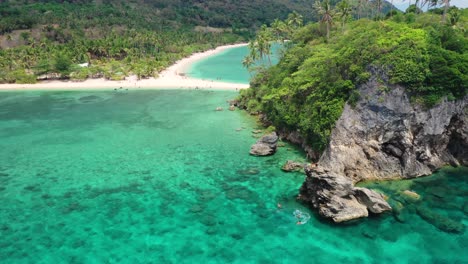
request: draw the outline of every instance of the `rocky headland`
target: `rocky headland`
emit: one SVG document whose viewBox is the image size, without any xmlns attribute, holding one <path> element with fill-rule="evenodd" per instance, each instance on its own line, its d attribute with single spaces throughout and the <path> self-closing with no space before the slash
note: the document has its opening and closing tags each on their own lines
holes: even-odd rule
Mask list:
<svg viewBox="0 0 468 264">
<path fill-rule="evenodd" d="M 364 85 L 359 88 L 360 98 L 354 107 L 347 104 L 332 133 L 329 144 L 319 160 L 317 169 L 306 169 L 307 177 L 300 190 L 300 198 L 318 209 L 319 214 L 336 222 L 340 222 L 367 216 L 369 212 L 380 213 L 391 209 L 383 196 L 368 189 L 354 187 L 355 183 L 365 180 L 383 180 L 413 178 L 430 174 L 445 165 L 460 166 L 468 166 L 468 97 L 451 101 L 446 99 L 429 109 L 411 102 L 406 90 L 400 86 L 383 87 L 378 81 L 386 78 L 382 73 L 376 74 Z M 297 143 L 304 144 L 292 133 L 287 138 L 297 139 Z M 309 156 L 315 154 L 309 152 Z"/>
</svg>

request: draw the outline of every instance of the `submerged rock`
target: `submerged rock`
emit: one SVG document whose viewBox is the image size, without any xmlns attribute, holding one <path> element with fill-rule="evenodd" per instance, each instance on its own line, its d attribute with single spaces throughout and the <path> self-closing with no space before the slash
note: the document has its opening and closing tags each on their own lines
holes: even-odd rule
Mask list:
<svg viewBox="0 0 468 264">
<path fill-rule="evenodd" d="M 216 107 L 215 111 L 223 111 L 223 108 L 221 107 Z"/>
<path fill-rule="evenodd" d="M 101 97 L 93 95 L 89 95 L 91 96 L 84 96 L 79 98 L 79 101 L 83 103 L 91 103 L 98 102 L 104 100 Z"/>
<path fill-rule="evenodd" d="M 423 219 L 429 223 L 433 225 L 442 231 L 450 233 L 456 233 L 460 234 L 465 232 L 465 227 L 463 223 L 456 221 L 436 213 L 432 211 L 428 208 L 423 206 L 417 208 L 417 214 Z"/>
<path fill-rule="evenodd" d="M 342 222 L 369 216 L 369 212 L 376 213 L 381 213 L 385 211 L 391 210 L 391 208 L 382 195 L 366 188 L 358 188 L 353 186 L 353 182 L 349 179 L 343 176 L 330 172 L 325 171 L 319 168 L 306 168 L 305 170 L 307 175 L 306 180 L 300 190 L 300 199 L 311 204 L 314 208 L 318 209 L 319 214 L 324 217 L 331 219 L 335 222 Z"/>
<path fill-rule="evenodd" d="M 276 133 L 274 132 L 273 132 L 271 133 L 263 136 L 251 147 L 250 154 L 256 156 L 265 156 L 272 155 L 276 152 L 277 146 L 278 137 Z"/>
<path fill-rule="evenodd" d="M 303 171 L 306 164 L 298 162 L 292 161 L 293 160 L 288 160 L 282 167 L 281 169 L 284 171 L 288 172 L 299 171 Z"/>
<path fill-rule="evenodd" d="M 403 191 L 402 193 L 405 197 L 405 198 L 409 198 L 411 200 L 416 201 L 420 199 L 420 195 L 417 193 L 413 191 L 407 190 Z M 407 200 L 409 199 L 405 199 Z"/>
<path fill-rule="evenodd" d="M 462 208 L 462 211 L 466 214 L 464 215 L 468 215 L 468 202 L 465 202 Z"/>
</svg>

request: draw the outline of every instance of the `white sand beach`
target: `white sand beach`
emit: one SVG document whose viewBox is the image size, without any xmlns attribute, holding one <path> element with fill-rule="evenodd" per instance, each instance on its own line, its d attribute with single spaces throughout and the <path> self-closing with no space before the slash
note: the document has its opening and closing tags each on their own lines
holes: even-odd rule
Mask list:
<svg viewBox="0 0 468 264">
<path fill-rule="evenodd" d="M 96 90 L 117 89 L 121 88 L 128 89 L 206 89 L 235 90 L 248 88 L 250 86 L 246 84 L 229 83 L 216 81 L 196 79 L 185 76 L 185 71 L 195 62 L 223 51 L 230 48 L 244 46 L 248 44 L 234 44 L 217 47 L 218 48 L 199 53 L 195 53 L 188 57 L 178 61 L 174 64 L 161 72 L 159 78 L 153 78 L 138 80 L 136 76 L 130 76 L 122 81 L 111 81 L 103 78 L 99 79 L 88 79 L 82 82 L 68 81 L 45 81 L 34 84 L 0 84 L 0 90 L 86 90 L 91 89 Z"/>
</svg>

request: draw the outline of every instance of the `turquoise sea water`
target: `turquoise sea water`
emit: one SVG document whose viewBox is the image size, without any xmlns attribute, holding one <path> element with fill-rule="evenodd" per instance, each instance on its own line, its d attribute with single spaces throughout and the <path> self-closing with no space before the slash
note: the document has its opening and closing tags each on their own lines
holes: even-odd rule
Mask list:
<svg viewBox="0 0 468 264">
<path fill-rule="evenodd" d="M 225 50 L 217 54 L 196 62 L 187 70 L 186 74 L 191 77 L 201 79 L 247 84 L 248 85 L 251 75 L 247 69 L 243 67 L 242 62 L 243 58 L 249 53 L 248 46 L 243 46 Z M 280 45 L 274 44 L 272 47 L 271 61 L 273 65 L 278 62 L 280 49 Z M 269 63 L 266 58 L 258 64 L 268 65 Z"/>
<path fill-rule="evenodd" d="M 320 219 L 295 201 L 295 196 L 304 176 L 300 173 L 286 174 L 278 168 L 288 159 L 303 160 L 303 153 L 288 145 L 271 157 L 259 158 L 248 155 L 249 146 L 256 140 L 250 132 L 257 128 L 254 120 L 240 111 L 213 111 L 218 106 L 226 106 L 226 101 L 236 95 L 232 92 L 210 91 L 164 90 L 158 91 L 100 92 L 0 92 L 0 258 L 2 263 L 301 263 L 445 263 L 467 263 L 468 233 L 456 234 L 443 232 L 414 213 L 408 211 L 405 222 L 399 222 L 391 214 L 371 218 L 352 224 L 336 226 Z M 466 170 L 455 170 L 415 181 L 411 188 L 421 194 L 424 205 L 467 225 L 466 200 L 468 187 Z M 297 225 L 292 212 L 296 209 L 313 214 L 306 225 Z M 451 191 L 443 190 L 445 204 L 427 186 L 433 179 L 436 186 L 449 186 Z M 278 202 L 284 206 L 281 210 L 275 206 Z M 451 200 L 448 211 L 443 208 Z"/>
<path fill-rule="evenodd" d="M 385 193 L 398 211 L 344 225 L 334 225 L 319 218 L 295 199 L 304 177 L 301 173 L 284 173 L 279 169 L 287 159 L 304 160 L 304 153 L 286 143 L 274 156 L 261 158 L 248 155 L 249 148 L 255 141 L 252 131 L 258 128 L 255 120 L 240 111 L 213 111 L 218 105 L 227 108 L 226 100 L 236 97 L 236 92 L 191 90 L 160 90 L 154 91 L 0 92 L 0 263 L 467 263 L 468 169 L 446 169 L 432 176 L 409 181 L 366 184 Z M 306 225 L 297 225 L 293 213 L 296 208 L 313 216 Z M 414 202 L 400 193 L 408 188 L 422 196 Z M 462 231 L 448 232 L 440 230 L 446 227 Z M 217 76 L 204 73 L 207 78 Z"/>
</svg>

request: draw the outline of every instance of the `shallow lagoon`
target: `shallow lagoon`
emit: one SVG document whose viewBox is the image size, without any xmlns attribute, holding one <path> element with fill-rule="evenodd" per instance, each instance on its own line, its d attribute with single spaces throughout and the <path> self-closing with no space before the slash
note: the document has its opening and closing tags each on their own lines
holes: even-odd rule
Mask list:
<svg viewBox="0 0 468 264">
<path fill-rule="evenodd" d="M 233 48 L 227 49 L 217 54 L 208 57 L 194 63 L 188 68 L 186 74 L 191 77 L 199 79 L 228 82 L 246 84 L 248 84 L 252 73 L 249 72 L 242 64 L 244 57 L 249 54 L 249 50 L 247 46 L 242 46 Z M 279 60 L 281 49 L 281 44 L 273 44 L 271 48 L 271 53 L 270 58 L 272 64 L 276 64 Z M 256 65 L 269 65 L 269 60 L 265 57 L 264 59 L 257 62 Z"/>
<path fill-rule="evenodd" d="M 0 92 L 0 220 L 0 259 L 5 263 L 196 263 L 202 262 L 215 263 L 410 263 L 467 263 L 468 233 L 456 234 L 443 232 L 414 213 L 408 212 L 404 223 L 389 214 L 346 225 L 334 226 L 313 216 L 307 224 L 297 226 L 293 214 L 294 209 L 308 210 L 296 202 L 295 197 L 304 176 L 299 173 L 288 174 L 281 171 L 280 166 L 288 159 L 303 159 L 304 153 L 287 144 L 275 156 L 262 158 L 248 156 L 249 146 L 256 140 L 251 134 L 257 125 L 252 118 L 239 111 L 213 111 L 218 106 L 227 107 L 226 100 L 236 97 L 234 92 L 210 91 L 163 90 L 159 91 L 85 92 Z M 466 170 L 444 170 L 434 176 L 414 180 L 410 188 L 422 195 L 422 202 L 439 213 L 467 224 L 466 205 L 468 187 Z M 444 203 L 434 203 L 434 195 L 441 192 L 427 187 L 433 179 L 438 185 L 449 184 L 452 191 L 445 199 L 452 200 L 449 208 L 443 208 Z M 277 202 L 282 203 L 283 209 L 276 209 Z"/>
</svg>

